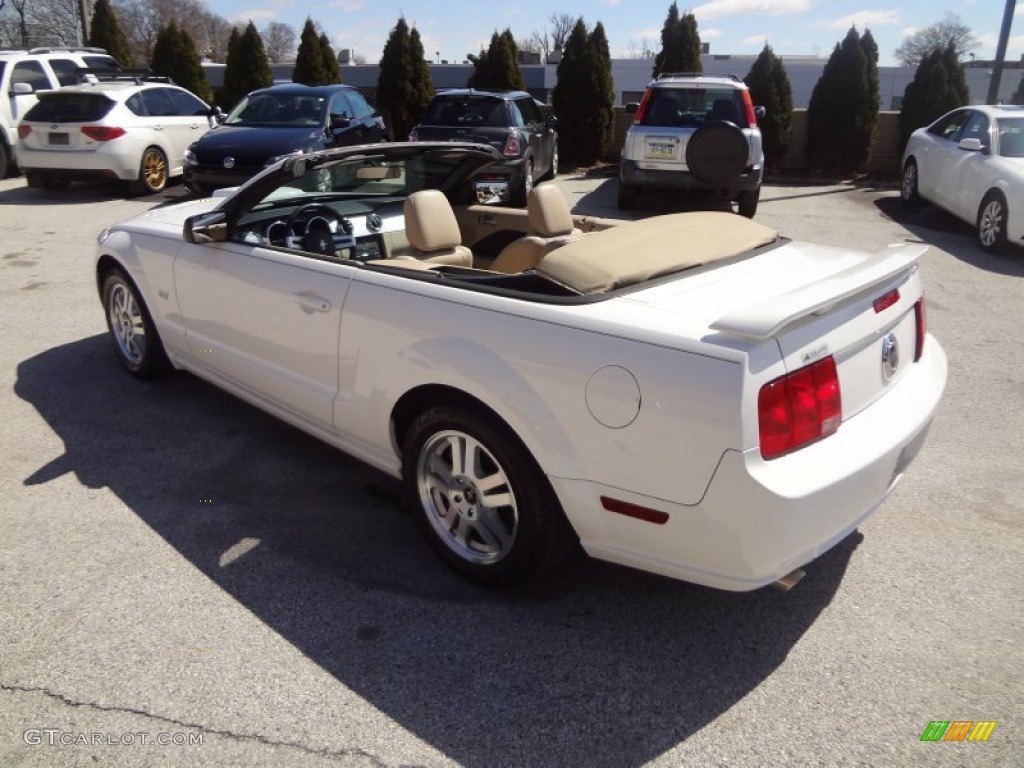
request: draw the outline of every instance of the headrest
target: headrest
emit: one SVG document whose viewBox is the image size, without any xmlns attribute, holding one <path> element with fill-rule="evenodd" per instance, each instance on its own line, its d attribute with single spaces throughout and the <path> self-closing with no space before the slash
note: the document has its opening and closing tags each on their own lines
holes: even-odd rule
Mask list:
<svg viewBox="0 0 1024 768">
<path fill-rule="evenodd" d="M 574 228 L 574 224 L 569 207 L 561 190 L 556 184 L 548 182 L 537 186 L 532 189 L 527 199 L 528 221 L 532 233 L 545 237 L 553 237 L 571 233 Z"/>
<path fill-rule="evenodd" d="M 404 205 L 404 213 L 406 236 L 411 246 L 419 251 L 430 252 L 454 248 L 461 244 L 461 234 L 454 213 L 448 200 L 441 191 L 434 189 L 416 191 L 406 198 Z"/>
</svg>

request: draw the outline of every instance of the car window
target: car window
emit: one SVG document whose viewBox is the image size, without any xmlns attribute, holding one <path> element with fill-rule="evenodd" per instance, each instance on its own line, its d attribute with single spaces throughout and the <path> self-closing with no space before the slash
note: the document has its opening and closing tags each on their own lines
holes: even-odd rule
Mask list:
<svg viewBox="0 0 1024 768">
<path fill-rule="evenodd" d="M 207 105 L 202 101 L 187 91 L 179 89 L 167 89 L 167 93 L 174 105 L 177 114 L 183 116 L 188 116 L 205 115 L 208 110 Z"/>
<path fill-rule="evenodd" d="M 174 105 L 167 92 L 168 89 L 160 88 L 154 88 L 141 91 L 141 97 L 147 113 L 151 116 L 157 117 L 164 116 L 175 116 L 177 113 Z"/>
<path fill-rule="evenodd" d="M 522 127 L 527 124 L 525 119 L 516 102 L 509 102 L 507 108 L 510 119 L 511 125 L 518 127 Z"/>
<path fill-rule="evenodd" d="M 77 83 L 76 71 L 78 68 L 78 64 L 70 59 L 50 59 L 48 63 L 56 76 L 61 86 L 69 86 Z"/>
<path fill-rule="evenodd" d="M 652 88 L 640 124 L 658 127 L 695 127 L 710 121 L 726 120 L 744 128 L 749 128 L 741 90 L 733 88 Z"/>
<path fill-rule="evenodd" d="M 254 92 L 241 100 L 231 111 L 225 120 L 225 124 L 234 125 L 250 125 L 309 126 L 322 124 L 323 114 L 326 102 L 325 97 L 291 93 Z"/>
<path fill-rule="evenodd" d="M 24 119 L 29 122 L 67 123 L 90 122 L 102 119 L 114 106 L 115 102 L 101 93 L 66 93 L 57 91 L 43 97 L 26 112 Z"/>
<path fill-rule="evenodd" d="M 120 69 L 120 65 L 113 57 L 102 55 L 90 55 L 82 57 L 86 67 L 93 68 L 105 68 Z"/>
<path fill-rule="evenodd" d="M 20 83 L 26 83 L 32 86 L 34 90 L 46 90 L 51 88 L 51 83 L 41 64 L 36 61 L 23 61 L 15 64 L 11 77 L 11 84 Z"/>
<path fill-rule="evenodd" d="M 125 103 L 126 107 L 134 114 L 138 116 L 146 116 L 146 111 L 140 94 L 136 93 L 128 98 Z"/>
<path fill-rule="evenodd" d="M 527 124 L 533 124 L 543 122 L 542 116 L 536 104 L 532 98 L 524 98 L 515 100 L 515 105 L 522 115 L 522 117 Z"/>
<path fill-rule="evenodd" d="M 999 155 L 1006 157 L 1024 157 L 1024 118 L 1002 118 L 997 121 L 997 130 L 999 139 Z"/>
<path fill-rule="evenodd" d="M 372 116 L 374 112 L 373 108 L 363 96 L 362 94 L 356 91 L 351 91 L 347 93 L 349 100 L 353 107 L 357 118 L 363 118 Z"/>
<path fill-rule="evenodd" d="M 347 95 L 345 92 L 338 92 L 332 97 L 330 105 L 330 112 L 331 118 L 353 119 L 355 116 L 354 111 Z"/>
<path fill-rule="evenodd" d="M 957 137 L 957 141 L 969 138 L 975 138 L 980 140 L 983 147 L 990 147 L 989 129 L 990 125 L 989 119 L 985 114 L 975 111 L 965 123 Z"/>
<path fill-rule="evenodd" d="M 968 117 L 972 110 L 958 110 L 945 116 L 934 123 L 928 129 L 929 133 L 944 139 L 952 140 Z"/>
<path fill-rule="evenodd" d="M 509 125 L 504 101 L 490 98 L 444 99 L 435 99 L 429 106 L 422 121 L 426 125 L 484 127 L 501 127 Z"/>
</svg>

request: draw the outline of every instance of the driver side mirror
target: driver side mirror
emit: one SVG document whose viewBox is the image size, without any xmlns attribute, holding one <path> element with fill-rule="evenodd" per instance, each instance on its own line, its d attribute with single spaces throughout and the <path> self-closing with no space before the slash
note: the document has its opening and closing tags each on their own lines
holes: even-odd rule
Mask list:
<svg viewBox="0 0 1024 768">
<path fill-rule="evenodd" d="M 198 214 L 190 217 L 185 221 L 183 229 L 183 239 L 187 242 L 197 244 L 213 242 L 224 242 L 227 238 L 227 214 L 221 210 L 215 210 L 209 212 Z"/>
<path fill-rule="evenodd" d="M 10 92 L 11 96 L 32 94 L 35 90 L 31 84 L 23 82 L 17 82 L 12 85 Z"/>
<path fill-rule="evenodd" d="M 349 127 L 352 121 L 349 117 L 341 115 L 331 115 L 330 124 L 330 128 L 333 130 L 341 130 Z"/>
<path fill-rule="evenodd" d="M 985 148 L 980 139 L 976 138 L 964 138 L 959 142 L 958 147 L 962 150 L 973 152 L 982 152 Z"/>
</svg>

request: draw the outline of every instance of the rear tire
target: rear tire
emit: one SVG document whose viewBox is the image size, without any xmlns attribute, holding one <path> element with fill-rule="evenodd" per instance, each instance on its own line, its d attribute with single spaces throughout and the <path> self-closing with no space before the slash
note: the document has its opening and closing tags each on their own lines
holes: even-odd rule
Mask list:
<svg viewBox="0 0 1024 768">
<path fill-rule="evenodd" d="M 983 250 L 990 253 L 1000 252 L 1006 249 L 1008 245 L 1007 230 L 1009 213 L 1006 200 L 1000 191 L 990 191 L 985 197 L 980 205 L 977 220 L 977 229 L 979 242 Z"/>
<path fill-rule="evenodd" d="M 167 185 L 169 169 L 167 159 L 163 152 L 158 147 L 148 147 L 142 154 L 138 179 L 129 183 L 131 194 L 138 195 L 154 194 L 164 190 Z"/>
<path fill-rule="evenodd" d="M 521 442 L 507 428 L 485 415 L 456 406 L 438 406 L 423 413 L 412 424 L 403 443 L 403 486 L 405 502 L 434 551 L 448 566 L 467 579 L 487 587 L 510 587 L 535 578 L 563 560 L 578 542 L 564 514 L 549 482 Z"/>
<path fill-rule="evenodd" d="M 5 179 L 12 165 L 11 160 L 11 152 L 1 138 L 0 141 L 0 180 Z"/>
<path fill-rule="evenodd" d="M 737 198 L 737 213 L 742 216 L 752 219 L 757 211 L 760 193 L 760 187 L 753 190 L 744 191 L 739 194 Z"/>
<path fill-rule="evenodd" d="M 513 199 L 513 205 L 520 207 L 526 207 L 529 195 L 532 190 L 534 185 L 534 164 L 532 158 L 525 162 L 522 181 L 515 193 Z"/>
</svg>

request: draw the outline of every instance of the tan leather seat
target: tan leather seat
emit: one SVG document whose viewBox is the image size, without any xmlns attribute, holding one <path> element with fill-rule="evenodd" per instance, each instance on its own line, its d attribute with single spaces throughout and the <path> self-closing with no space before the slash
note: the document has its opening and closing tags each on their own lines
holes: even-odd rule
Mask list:
<svg viewBox="0 0 1024 768">
<path fill-rule="evenodd" d="M 429 189 L 415 192 L 404 201 L 404 217 L 406 234 L 410 247 L 403 250 L 403 254 L 422 260 L 435 263 L 471 267 L 473 259 L 471 250 L 461 244 L 461 233 L 452 208 L 444 194 L 438 190 Z"/>
<path fill-rule="evenodd" d="M 575 227 L 569 207 L 561 190 L 556 184 L 548 182 L 537 186 L 530 193 L 527 200 L 528 221 L 531 234 L 515 240 L 504 248 L 490 265 L 491 270 L 506 273 L 518 273 L 534 268 L 548 252 L 583 236 L 583 232 Z"/>
</svg>

